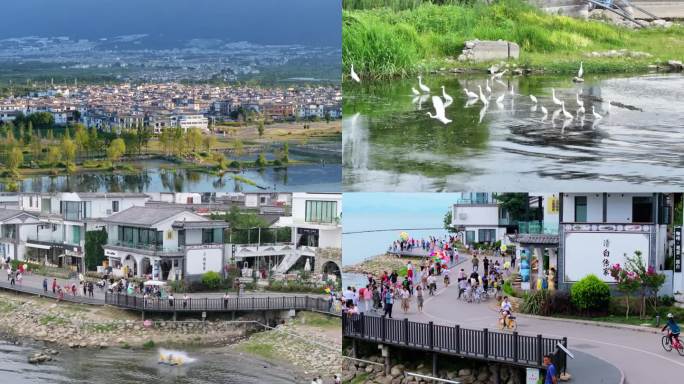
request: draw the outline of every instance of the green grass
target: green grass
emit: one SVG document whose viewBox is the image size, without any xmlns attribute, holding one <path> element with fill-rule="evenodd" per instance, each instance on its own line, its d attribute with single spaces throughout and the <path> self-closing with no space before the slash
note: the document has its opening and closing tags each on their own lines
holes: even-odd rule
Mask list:
<svg viewBox="0 0 684 384">
<path fill-rule="evenodd" d="M 39 319 L 39 323 L 42 325 L 63 325 L 67 323 L 67 320 L 61 317 L 54 315 L 44 315 Z"/>
<path fill-rule="evenodd" d="M 274 345 L 269 344 L 254 343 L 248 342 L 240 346 L 240 349 L 248 353 L 270 360 L 278 358 L 274 349 Z"/>
<path fill-rule="evenodd" d="M 473 39 L 514 41 L 521 46 L 521 54 L 517 65 L 559 73 L 570 73 L 577 70 L 580 60 L 584 61 L 585 73 L 646 70 L 651 63 L 684 58 L 684 28 L 680 26 L 664 29 L 632 30 L 597 21 L 586 21 L 563 16 L 547 14 L 520 0 L 499 0 L 489 6 L 479 2 L 471 5 L 434 5 L 427 2 L 405 10 L 395 10 L 388 7 L 357 10 L 347 7 L 343 14 L 343 68 L 347 77 L 353 62 L 355 71 L 365 79 L 376 79 L 409 75 L 447 65 L 446 58 L 455 59 L 461 52 L 465 41 Z M 584 56 L 586 52 L 624 49 L 651 53 L 653 58 L 590 58 Z M 459 63 L 450 66 L 485 68 L 491 63 Z"/>
<path fill-rule="evenodd" d="M 150 349 L 154 348 L 156 344 L 155 343 L 153 340 L 149 340 L 142 344 L 142 347 L 145 349 Z"/>
<path fill-rule="evenodd" d="M 326 328 L 341 328 L 341 319 L 317 313 L 307 312 L 302 312 L 297 316 L 297 320 L 307 325 L 315 327 Z"/>
</svg>

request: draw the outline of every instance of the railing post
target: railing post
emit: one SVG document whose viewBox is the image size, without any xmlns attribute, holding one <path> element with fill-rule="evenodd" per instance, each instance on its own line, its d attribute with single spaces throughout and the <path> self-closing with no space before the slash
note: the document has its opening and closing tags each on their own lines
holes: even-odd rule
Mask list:
<svg viewBox="0 0 684 384">
<path fill-rule="evenodd" d="M 285 309 L 286 307 L 285 301 L 286 303 L 286 297 L 284 296 L 282 296 L 282 308 L 280 309 Z"/>
<path fill-rule="evenodd" d="M 365 338 L 365 316 L 363 312 L 362 312 L 359 317 L 360 325 L 360 333 L 362 338 Z"/>
<path fill-rule="evenodd" d="M 255 308 L 255 298 L 256 297 L 252 296 L 251 301 L 251 310 L 254 310 Z"/>
<path fill-rule="evenodd" d="M 566 372 L 567 368 L 567 354 L 563 351 L 562 357 L 563 355 L 563 364 L 562 371 L 565 372 Z M 567 337 L 563 337 L 562 341 L 562 345 L 567 349 Z"/>
<path fill-rule="evenodd" d="M 542 367 L 543 365 L 543 361 L 542 342 L 542 335 L 538 334 L 536 339 L 537 343 L 536 347 L 537 353 L 537 363 L 538 367 Z"/>
<path fill-rule="evenodd" d="M 269 309 L 271 309 L 270 306 L 270 296 L 267 296 L 267 309 L 271 310 Z"/>
<path fill-rule="evenodd" d="M 385 339 L 386 328 L 386 324 L 387 318 L 383 316 L 382 318 L 381 316 L 382 321 L 381 322 L 381 340 L 384 341 Z"/>
<path fill-rule="evenodd" d="M 483 354 L 485 358 L 487 358 L 489 353 L 489 333 L 487 328 L 484 328 L 483 331 Z"/>
<path fill-rule="evenodd" d="M 518 361 L 519 340 L 519 336 L 517 331 L 514 331 L 513 334 L 513 361 L 516 362 Z"/>
<path fill-rule="evenodd" d="M 209 298 L 205 297 L 205 302 L 204 309 L 202 310 L 207 311 L 208 309 L 208 299 Z"/>
<path fill-rule="evenodd" d="M 456 353 L 460 354 L 461 348 L 461 332 L 460 325 L 456 325 L 455 328 L 456 335 L 455 336 L 455 343 Z"/>
<path fill-rule="evenodd" d="M 430 350 L 433 350 L 434 344 L 434 324 L 431 320 L 428 324 L 429 326 L 429 331 L 428 335 L 429 345 Z"/>
<path fill-rule="evenodd" d="M 403 324 L 404 332 L 404 341 L 406 345 L 409 345 L 409 322 L 407 318 L 404 318 Z"/>
</svg>

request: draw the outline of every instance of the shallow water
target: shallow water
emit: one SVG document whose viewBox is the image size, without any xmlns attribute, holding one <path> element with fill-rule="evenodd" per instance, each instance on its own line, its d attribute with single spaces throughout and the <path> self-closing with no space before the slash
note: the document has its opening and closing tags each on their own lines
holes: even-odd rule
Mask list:
<svg viewBox="0 0 684 384">
<path fill-rule="evenodd" d="M 344 168 L 343 183 L 345 190 L 457 191 L 474 190 L 518 191 L 541 185 L 547 190 L 580 191 L 598 189 L 608 191 L 633 190 L 653 191 L 684 187 L 684 75 L 651 74 L 631 77 L 603 77 L 587 76 L 584 83 L 576 84 L 569 79 L 544 76 L 522 77 L 503 77 L 501 82 L 490 83 L 492 95 L 487 109 L 480 100 L 469 103 L 463 87 L 478 93 L 478 84 L 485 88 L 486 77 L 430 76 L 423 80 L 432 90 L 432 95 L 441 94 L 440 86 L 444 85 L 454 101 L 446 110 L 446 116 L 454 121 L 447 125 L 427 116 L 427 112 L 435 113 L 430 98 L 413 97 L 411 87 L 417 87 L 417 80 L 407 79 L 380 84 L 346 84 L 345 89 L 343 135 Z M 558 107 L 552 103 L 551 88 L 555 88 L 557 97 L 565 102 L 566 110 L 574 116 L 566 120 Z M 576 93 L 580 94 L 586 111 L 583 119 L 577 117 Z M 599 120 L 592 115 L 592 107 L 603 117 Z M 539 102 L 536 108 L 529 94 L 535 95 Z M 548 115 L 544 118 L 540 105 L 547 107 Z M 505 97 L 500 104 L 495 101 L 502 93 Z M 516 96 L 509 95 L 512 87 Z"/>
<path fill-rule="evenodd" d="M 117 192 L 172 191 L 178 192 L 199 191 L 259 191 L 263 190 L 325 192 L 339 191 L 342 169 L 340 164 L 320 163 L 275 168 L 271 167 L 262 170 L 252 169 L 245 170 L 239 175 L 255 182 L 259 187 L 233 180 L 231 173 L 227 173 L 222 177 L 184 169 L 169 170 L 149 165 L 139 174 L 115 174 L 104 172 L 92 172 L 80 173 L 69 176 L 37 176 L 24 179 L 20 187 L 22 191 L 44 192 L 69 191 L 94 192 L 98 191 Z"/>
<path fill-rule="evenodd" d="M 154 350 L 144 351 L 113 348 L 95 351 L 91 350 L 62 350 L 54 361 L 39 365 L 33 365 L 26 362 L 30 354 L 40 350 L 39 344 L 16 345 L 0 340 L 0 382 L 16 384 L 52 383 L 59 384 L 127 384 L 150 383 L 200 384 L 217 383 L 233 384 L 242 383 L 273 383 L 280 384 L 297 382 L 295 374 L 288 369 L 271 363 L 245 356 L 223 348 L 191 349 L 187 350 L 188 355 L 196 360 L 190 364 L 174 367 L 158 363 L 158 351 Z"/>
</svg>

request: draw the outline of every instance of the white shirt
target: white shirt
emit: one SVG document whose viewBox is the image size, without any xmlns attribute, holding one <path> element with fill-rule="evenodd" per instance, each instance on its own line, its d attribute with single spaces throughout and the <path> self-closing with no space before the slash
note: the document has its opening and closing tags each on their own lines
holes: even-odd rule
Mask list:
<svg viewBox="0 0 684 384">
<path fill-rule="evenodd" d="M 501 305 L 501 308 L 502 310 L 510 312 L 511 310 L 511 303 L 507 301 L 503 301 Z"/>
</svg>

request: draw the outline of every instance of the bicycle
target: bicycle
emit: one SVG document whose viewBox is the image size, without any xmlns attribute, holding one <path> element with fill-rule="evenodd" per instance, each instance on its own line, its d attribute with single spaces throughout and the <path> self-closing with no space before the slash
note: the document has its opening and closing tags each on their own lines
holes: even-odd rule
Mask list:
<svg viewBox="0 0 684 384">
<path fill-rule="evenodd" d="M 517 329 L 517 322 L 516 317 L 509 313 L 508 317 L 507 318 L 506 324 L 504 324 L 504 318 L 505 317 L 501 316 L 498 322 L 499 329 L 502 331 L 505 330 L 516 331 Z"/>
<path fill-rule="evenodd" d="M 662 345 L 664 349 L 668 352 L 672 352 L 672 349 L 676 349 L 678 353 L 680 356 L 684 356 L 684 346 L 681 341 L 674 338 L 672 338 L 674 342 L 674 344 L 670 342 L 671 332 L 668 331 L 666 335 L 662 336 Z"/>
</svg>

